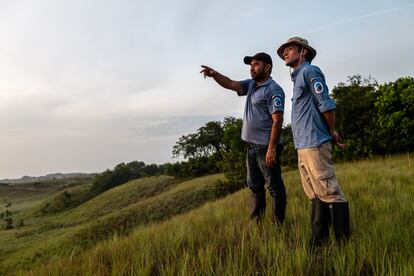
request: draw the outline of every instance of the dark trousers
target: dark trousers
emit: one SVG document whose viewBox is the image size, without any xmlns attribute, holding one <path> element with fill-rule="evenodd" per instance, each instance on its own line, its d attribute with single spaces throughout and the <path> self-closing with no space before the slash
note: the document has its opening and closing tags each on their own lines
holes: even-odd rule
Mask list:
<svg viewBox="0 0 414 276">
<path fill-rule="evenodd" d="M 266 161 L 267 145 L 258 145 L 249 143 L 247 146 L 246 162 L 247 170 L 247 186 L 250 188 L 255 205 L 251 215 L 253 217 L 261 217 L 264 212 L 266 204 L 265 201 L 265 183 L 268 183 L 268 189 L 272 197 L 273 214 L 276 220 L 281 224 L 284 220 L 286 204 L 286 190 L 281 175 L 281 166 L 280 157 L 284 146 L 278 143 L 276 150 L 276 164 L 271 168 L 267 166 Z"/>
<path fill-rule="evenodd" d="M 247 170 L 247 185 L 250 189 L 253 195 L 262 194 L 266 193 L 265 192 L 264 186 L 267 182 L 270 194 L 274 197 L 282 196 L 286 197 L 286 192 L 285 188 L 284 183 L 281 176 L 281 164 L 280 157 L 283 149 L 283 145 L 278 144 L 276 148 L 276 164 L 272 168 L 268 167 L 265 160 L 267 151 L 267 145 L 258 145 L 249 143 L 247 146 L 246 162 Z"/>
</svg>

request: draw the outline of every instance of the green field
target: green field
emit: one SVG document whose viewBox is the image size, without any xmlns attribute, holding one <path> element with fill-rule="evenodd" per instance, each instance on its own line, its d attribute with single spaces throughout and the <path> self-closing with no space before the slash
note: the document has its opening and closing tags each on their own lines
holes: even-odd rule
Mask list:
<svg viewBox="0 0 414 276">
<path fill-rule="evenodd" d="M 221 199 L 217 199 L 229 191 L 218 180 L 224 179 L 220 174 L 183 182 L 167 177 L 155 177 L 136 180 L 110 190 L 71 209 L 40 215 L 37 211 L 44 203 L 56 204 L 56 194 L 45 196 L 43 203 L 34 201 L 20 209 L 20 215 L 33 215 L 31 224 L 13 229 L 0 231 L 0 266 L 4 274 L 60 275 L 277 275 L 414 275 L 414 171 L 412 159 L 409 154 L 341 164 L 337 165 L 337 174 L 350 203 L 352 236 L 349 242 L 340 248 L 333 241 L 326 246 L 314 251 L 308 248 L 310 230 L 309 203 L 302 190 L 298 173 L 294 171 L 283 173 L 288 194 L 287 218 L 282 228 L 272 224 L 269 211 L 260 226 L 248 219 L 249 192 L 245 189 Z"/>
<path fill-rule="evenodd" d="M 116 235 L 121 236 L 130 233 L 136 226 L 154 221 L 160 221 L 201 206 L 203 203 L 226 195 L 230 191 L 218 181 L 223 179 L 222 175 L 212 175 L 206 177 L 185 181 L 179 181 L 171 177 L 164 176 L 144 178 L 131 181 L 123 185 L 116 187 L 85 201 L 88 196 L 89 184 L 85 183 L 66 189 L 56 189 L 54 194 L 50 190 L 44 191 L 43 200 L 38 199 L 43 195 L 39 190 L 36 200 L 27 197 L 26 209 L 17 210 L 11 209 L 15 221 L 24 220 L 24 225 L 0 231 L 0 273 L 11 274 L 18 268 L 30 268 L 34 264 L 41 263 L 59 256 L 75 255 L 101 241 Z M 8 190 L 1 193 L 2 198 L 7 198 L 7 191 L 11 191 L 11 186 Z M 17 201 L 25 194 L 21 192 L 20 197 L 16 196 L 12 199 Z"/>
</svg>

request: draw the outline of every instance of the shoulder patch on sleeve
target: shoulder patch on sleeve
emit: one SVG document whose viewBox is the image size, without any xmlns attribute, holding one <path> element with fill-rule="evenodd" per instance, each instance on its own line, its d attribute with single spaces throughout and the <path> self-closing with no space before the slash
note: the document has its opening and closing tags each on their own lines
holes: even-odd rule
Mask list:
<svg viewBox="0 0 414 276">
<path fill-rule="evenodd" d="M 316 82 L 312 85 L 314 86 L 314 91 L 318 94 L 322 93 L 324 89 L 323 86 L 324 85 L 320 82 Z"/>
<path fill-rule="evenodd" d="M 276 96 L 272 96 L 273 103 L 275 107 L 281 107 L 282 105 L 282 101 L 281 96 L 277 95 Z"/>
<path fill-rule="evenodd" d="M 315 93 L 319 94 L 323 92 L 324 90 L 324 80 L 320 77 L 315 77 L 311 79 L 311 82 L 313 86 Z"/>
</svg>

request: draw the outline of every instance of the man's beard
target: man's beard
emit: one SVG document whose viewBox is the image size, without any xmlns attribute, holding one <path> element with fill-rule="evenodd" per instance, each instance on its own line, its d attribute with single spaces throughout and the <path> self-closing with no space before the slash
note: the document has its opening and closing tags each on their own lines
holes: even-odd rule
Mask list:
<svg viewBox="0 0 414 276">
<path fill-rule="evenodd" d="M 252 75 L 252 79 L 257 82 L 260 82 L 264 80 L 266 76 L 265 72 L 262 71 L 262 72 L 255 73 L 257 74 L 253 77 Z"/>
</svg>

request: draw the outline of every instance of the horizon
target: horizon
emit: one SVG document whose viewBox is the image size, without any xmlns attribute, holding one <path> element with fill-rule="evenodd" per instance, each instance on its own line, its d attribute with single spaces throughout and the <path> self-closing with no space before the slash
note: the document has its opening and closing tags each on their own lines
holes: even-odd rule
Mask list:
<svg viewBox="0 0 414 276">
<path fill-rule="evenodd" d="M 44 0 L 34 3 L 20 0 L 0 3 L 0 70 L 2 78 L 0 87 L 0 179 L 14 179 L 26 176 L 45 176 L 51 172 L 70 173 L 101 172 L 118 164 L 136 160 L 156 164 L 179 161 L 172 158 L 172 147 L 180 136 L 192 133 L 208 121 L 223 120 L 225 116 L 242 117 L 245 98 L 239 97 L 199 74 L 201 63 L 210 66 L 232 79 L 241 80 L 249 78 L 249 68 L 241 62 L 244 56 L 264 51 L 272 56 L 274 66 L 272 76 L 282 87 L 286 95 L 285 122 L 290 123 L 292 85 L 288 69 L 276 54 L 276 49 L 291 36 L 305 37 L 318 53 L 313 63 L 322 69 L 330 89 L 354 74 L 374 78 L 379 84 L 392 82 L 401 77 L 414 77 L 414 55 L 410 52 L 414 45 L 412 27 L 414 23 L 414 1 L 410 0 L 350 2 L 297 1 L 293 3 L 263 0 L 255 2 L 241 1 L 236 5 L 229 1 L 198 2 L 182 0 L 173 3 L 130 1 L 58 1 Z"/>
<path fill-rule="evenodd" d="M 38 176 L 30 175 L 24 175 L 20 177 L 11 179 L 12 178 L 8 178 L 0 179 L 0 181 L 8 181 L 12 180 L 12 181 L 25 179 L 26 178 L 37 178 L 49 176 L 56 175 L 67 175 L 76 174 L 87 175 L 98 174 L 98 172 L 90 172 L 92 173 L 84 172 L 73 172 L 65 173 L 57 172 L 53 172 L 45 175 L 36 175 Z"/>
</svg>

